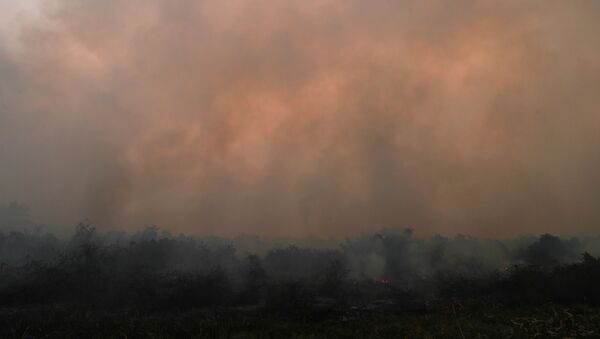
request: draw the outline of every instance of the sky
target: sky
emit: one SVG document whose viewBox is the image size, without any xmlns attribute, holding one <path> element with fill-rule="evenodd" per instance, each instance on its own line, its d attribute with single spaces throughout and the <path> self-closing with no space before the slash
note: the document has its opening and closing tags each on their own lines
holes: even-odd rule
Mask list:
<svg viewBox="0 0 600 339">
<path fill-rule="evenodd" d="M 177 232 L 229 235 L 253 233 L 265 235 L 343 237 L 386 228 L 413 228 L 417 234 L 470 234 L 489 237 L 508 237 L 526 233 L 597 234 L 600 229 L 600 57 L 600 2 L 589 0 L 502 1 L 274 0 L 0 0 L 0 202 L 18 201 L 28 204 L 38 220 L 70 228 L 82 219 L 106 229 L 134 229 L 152 224 Z"/>
</svg>

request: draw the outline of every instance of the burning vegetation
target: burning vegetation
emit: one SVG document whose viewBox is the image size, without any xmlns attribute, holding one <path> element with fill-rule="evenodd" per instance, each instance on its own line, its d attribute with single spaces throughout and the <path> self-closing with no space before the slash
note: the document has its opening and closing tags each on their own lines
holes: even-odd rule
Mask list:
<svg viewBox="0 0 600 339">
<path fill-rule="evenodd" d="M 379 337 L 389 320 L 401 327 L 388 329 L 390 336 L 419 330 L 427 314 L 451 325 L 462 324 L 458 333 L 489 333 L 479 322 L 483 321 L 501 329 L 502 336 L 561 335 L 589 336 L 600 334 L 595 321 L 600 303 L 600 260 L 585 250 L 594 248 L 597 238 L 563 239 L 548 234 L 535 238 L 523 238 L 507 241 L 477 239 L 463 236 L 416 238 L 409 232 L 384 231 L 347 240 L 338 247 L 322 248 L 276 243 L 250 236 L 227 239 L 208 237 L 174 236 L 153 227 L 133 235 L 99 232 L 90 225 L 80 224 L 70 239 L 61 239 L 49 234 L 14 231 L 0 235 L 0 302 L 5 327 L 24 336 L 45 333 L 51 328 L 61 334 L 69 333 L 72 327 L 55 323 L 67 313 L 85 328 L 91 320 L 79 317 L 83 313 L 122 332 L 118 317 L 136 315 L 132 326 L 143 326 L 153 315 L 182 317 L 180 321 L 189 322 L 194 316 L 209 328 L 225 320 L 229 325 L 212 329 L 209 336 L 221 336 L 239 333 L 262 335 L 275 323 L 289 322 L 290 326 L 280 334 L 307 331 L 297 328 L 299 319 L 320 326 L 335 320 L 337 326 L 357 321 L 372 329 L 365 337 Z M 259 316 L 275 320 L 247 332 L 243 324 Z M 150 332 L 165 336 L 176 336 L 177 331 L 154 329 Z M 8 324 L 15 321 L 19 324 L 28 324 L 26 329 Z M 440 335 L 442 329 L 429 328 L 432 334 Z M 135 334 L 138 327 L 124 331 Z"/>
</svg>

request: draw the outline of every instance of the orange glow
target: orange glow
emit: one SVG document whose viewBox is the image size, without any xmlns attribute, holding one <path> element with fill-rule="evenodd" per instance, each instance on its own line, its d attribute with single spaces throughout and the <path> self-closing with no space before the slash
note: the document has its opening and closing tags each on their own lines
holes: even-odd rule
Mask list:
<svg viewBox="0 0 600 339">
<path fill-rule="evenodd" d="M 572 213 L 554 207 L 567 206 L 591 224 L 600 218 L 585 201 L 595 201 L 594 184 L 586 185 L 595 162 L 587 151 L 598 145 L 595 132 L 597 96 L 591 89 L 600 76 L 598 59 L 589 57 L 600 49 L 592 36 L 599 26 L 586 5 L 475 1 L 458 5 L 440 1 L 275 1 L 257 0 L 211 1 L 116 0 L 75 2 L 58 0 L 46 10 L 46 18 L 21 29 L 20 47 L 0 55 L 17 79 L 6 86 L 7 107 L 20 114 L 5 116 L 0 130 L 13 146 L 0 159 L 20 169 L 7 178 L 0 198 L 25 200 L 57 222 L 70 222 L 84 218 L 115 227 L 155 223 L 176 230 L 234 234 L 245 231 L 288 235 L 354 233 L 384 227 L 414 227 L 424 233 L 452 230 L 476 233 L 495 235 L 511 234 L 525 225 L 555 226 L 572 219 Z M 567 14 L 579 18 L 579 26 L 567 28 Z M 24 185 L 39 187 L 23 193 Z"/>
</svg>

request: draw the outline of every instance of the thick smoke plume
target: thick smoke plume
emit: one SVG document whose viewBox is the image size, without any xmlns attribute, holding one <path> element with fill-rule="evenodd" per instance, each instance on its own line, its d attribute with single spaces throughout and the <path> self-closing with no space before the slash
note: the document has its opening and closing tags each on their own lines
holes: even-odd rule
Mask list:
<svg viewBox="0 0 600 339">
<path fill-rule="evenodd" d="M 35 18 L 23 19 L 0 38 L 0 201 L 24 201 L 45 220 L 70 225 L 87 218 L 98 226 L 130 228 L 153 223 L 174 231 L 224 234 L 253 233 L 277 235 L 344 235 L 390 227 L 411 227 L 421 234 L 461 232 L 486 236 L 510 236 L 523 232 L 594 233 L 600 221 L 600 133 L 598 84 L 600 80 L 600 3 L 592 1 L 401 1 L 311 0 L 305 1 L 219 0 L 48 0 L 39 2 Z"/>
</svg>

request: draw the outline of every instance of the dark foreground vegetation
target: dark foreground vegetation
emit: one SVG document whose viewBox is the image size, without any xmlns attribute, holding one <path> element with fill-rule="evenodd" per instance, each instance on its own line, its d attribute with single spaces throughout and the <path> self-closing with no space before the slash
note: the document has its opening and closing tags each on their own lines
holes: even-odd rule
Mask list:
<svg viewBox="0 0 600 339">
<path fill-rule="evenodd" d="M 384 231 L 344 242 L 336 247 L 293 246 L 269 243 L 256 237 L 226 239 L 173 236 L 152 227 L 132 236 L 120 234 L 101 234 L 89 225 L 81 224 L 70 239 L 60 239 L 48 234 L 25 232 L 0 233 L 0 338 L 189 338 L 193 337 L 254 338 L 306 338 L 353 337 L 375 338 L 428 337 L 459 338 L 600 337 L 600 261 L 594 252 L 597 239 L 563 239 L 550 235 L 506 241 L 484 240 L 461 236 L 450 239 L 442 237 L 415 238 L 410 231 Z"/>
</svg>

